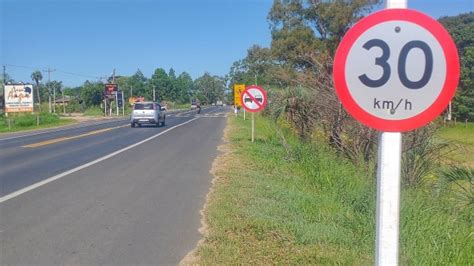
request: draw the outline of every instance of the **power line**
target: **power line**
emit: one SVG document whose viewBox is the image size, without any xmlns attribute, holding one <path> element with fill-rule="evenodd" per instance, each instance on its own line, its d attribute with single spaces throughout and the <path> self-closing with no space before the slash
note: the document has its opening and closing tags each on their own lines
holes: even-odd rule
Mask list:
<svg viewBox="0 0 474 266">
<path fill-rule="evenodd" d="M 82 77 L 86 77 L 98 79 L 103 79 L 103 76 L 97 76 L 85 74 L 71 72 L 62 70 L 56 69 L 57 72 L 70 75 Z M 44 67 L 36 67 L 19 65 L 7 64 L 4 65 L 6 66 L 22 68 L 31 69 L 33 70 L 44 69 Z"/>
</svg>

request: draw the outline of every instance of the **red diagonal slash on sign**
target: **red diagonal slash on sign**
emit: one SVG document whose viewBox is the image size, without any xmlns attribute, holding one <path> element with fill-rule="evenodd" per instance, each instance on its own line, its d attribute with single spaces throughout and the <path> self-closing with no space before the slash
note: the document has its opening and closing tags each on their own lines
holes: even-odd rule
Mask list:
<svg viewBox="0 0 474 266">
<path fill-rule="evenodd" d="M 258 109 L 263 107 L 262 106 L 263 104 L 258 101 L 254 96 L 247 91 L 244 93 L 251 98 L 253 102 L 255 102 L 258 106 L 257 110 Z"/>
</svg>

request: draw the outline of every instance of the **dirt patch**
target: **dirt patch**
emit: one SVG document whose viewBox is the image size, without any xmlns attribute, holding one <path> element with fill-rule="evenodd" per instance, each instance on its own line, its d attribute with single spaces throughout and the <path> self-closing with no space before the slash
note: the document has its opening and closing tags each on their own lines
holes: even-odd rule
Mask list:
<svg viewBox="0 0 474 266">
<path fill-rule="evenodd" d="M 217 149 L 220 153 L 215 159 L 212 164 L 210 172 L 213 177 L 211 183 L 211 187 L 206 197 L 205 203 L 202 210 L 200 210 L 201 218 L 201 226 L 198 230 L 203 237 L 199 240 L 196 247 L 191 251 L 180 261 L 179 265 L 199 265 L 200 258 L 197 253 L 199 247 L 203 244 L 205 239 L 209 234 L 209 228 L 205 214 L 206 214 L 210 200 L 211 200 L 217 182 L 220 178 L 217 173 L 221 170 L 226 169 L 228 158 L 232 151 L 231 146 L 229 142 L 230 126 L 228 121 L 224 130 L 223 139 L 223 144 L 219 145 Z"/>
</svg>

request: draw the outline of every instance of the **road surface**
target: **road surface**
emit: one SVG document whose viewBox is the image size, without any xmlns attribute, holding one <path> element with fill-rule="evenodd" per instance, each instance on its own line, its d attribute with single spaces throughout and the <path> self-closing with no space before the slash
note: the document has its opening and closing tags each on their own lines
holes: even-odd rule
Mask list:
<svg viewBox="0 0 474 266">
<path fill-rule="evenodd" d="M 212 179 L 209 172 L 213 160 L 217 154 L 217 146 L 221 140 L 228 110 L 224 107 L 211 107 L 204 109 L 199 116 L 193 111 L 170 114 L 166 120 L 166 126 L 157 128 L 153 127 L 130 128 L 128 120 L 119 120 L 88 124 L 84 126 L 14 136 L 0 137 L 0 234 L 1 242 L 0 265 L 100 265 L 175 265 L 194 247 L 199 239 L 200 216 L 199 211 L 202 207 Z"/>
</svg>

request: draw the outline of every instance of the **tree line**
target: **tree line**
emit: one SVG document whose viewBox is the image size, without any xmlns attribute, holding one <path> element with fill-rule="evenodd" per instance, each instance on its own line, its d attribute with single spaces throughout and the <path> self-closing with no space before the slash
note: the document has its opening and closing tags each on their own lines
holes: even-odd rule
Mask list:
<svg viewBox="0 0 474 266">
<path fill-rule="evenodd" d="M 223 99 L 227 84 L 226 78 L 220 77 L 206 72 L 201 76 L 194 80 L 187 72 L 183 72 L 178 75 L 172 68 L 167 72 L 161 68 L 157 68 L 150 78 L 146 78 L 139 68 L 132 76 L 117 76 L 108 78 L 107 83 L 113 82 L 118 84 L 119 90 L 125 91 L 124 92 L 126 102 L 132 96 L 138 96 L 143 97 L 147 100 L 153 100 L 153 91 L 155 91 L 155 99 L 158 101 L 170 102 L 180 104 L 190 103 L 194 98 L 205 104 L 210 104 Z M 73 87 L 64 86 L 62 81 L 55 80 L 43 82 L 44 78 L 41 71 L 36 70 L 30 76 L 35 92 L 35 103 L 41 103 L 50 102 L 50 98 L 55 94 L 57 99 L 63 94 L 71 99 L 69 108 L 72 111 L 80 111 L 89 108 L 101 105 L 104 98 L 105 81 L 92 81 L 86 80 L 81 86 Z M 12 79 L 7 75 L 6 81 L 14 83 L 16 81 Z"/>
</svg>

